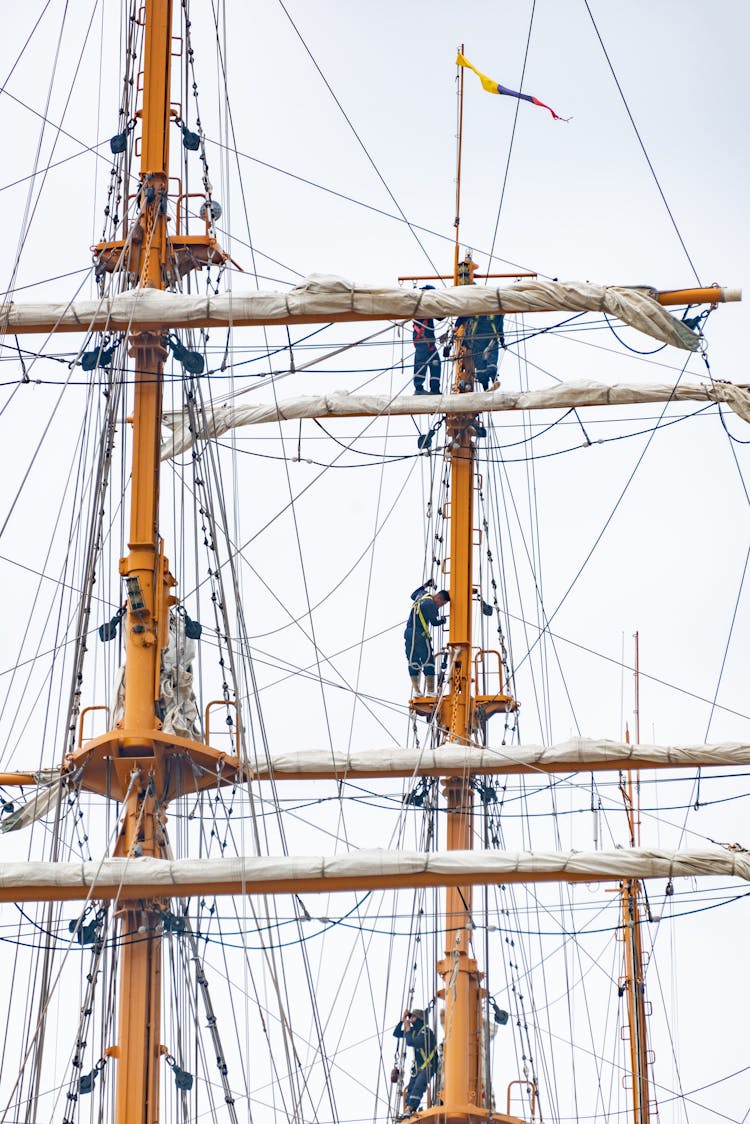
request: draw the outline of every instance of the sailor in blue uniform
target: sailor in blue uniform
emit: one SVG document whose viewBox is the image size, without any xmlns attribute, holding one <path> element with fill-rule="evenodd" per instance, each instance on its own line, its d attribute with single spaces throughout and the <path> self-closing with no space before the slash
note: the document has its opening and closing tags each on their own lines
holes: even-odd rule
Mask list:
<svg viewBox="0 0 750 1124">
<path fill-rule="evenodd" d="M 394 1037 L 405 1039 L 406 1045 L 414 1050 L 414 1059 L 411 1076 L 406 1093 L 405 1113 L 396 1119 L 404 1119 L 418 1111 L 428 1084 L 438 1071 L 438 1053 L 435 1035 L 431 1028 L 424 1023 L 424 1012 L 420 1010 L 406 1011 L 394 1030 Z"/>
<path fill-rule="evenodd" d="M 410 595 L 414 603 L 408 617 L 404 634 L 406 656 L 411 680 L 415 694 L 421 694 L 420 674 L 423 670 L 425 677 L 425 693 L 431 695 L 435 693 L 435 657 L 432 645 L 430 628 L 440 624 L 445 624 L 446 620 L 440 613 L 440 608 L 451 601 L 448 592 L 444 590 L 432 594 L 428 592 L 426 586 L 422 585 Z"/>
<path fill-rule="evenodd" d="M 441 394 L 441 360 L 436 346 L 434 320 L 430 318 L 414 319 L 413 326 L 413 341 L 415 350 L 414 359 L 414 393 L 418 395 L 428 393 L 425 389 L 425 378 L 429 373 L 429 394 Z M 433 285 L 425 285 L 422 289 L 429 290 L 434 289 Z"/>
<path fill-rule="evenodd" d="M 504 318 L 502 314 L 493 314 L 458 318 L 456 328 L 464 328 L 463 341 L 473 360 L 475 378 L 484 390 L 488 390 L 490 385 L 497 377 L 498 354 L 499 346 L 505 348 L 504 325 Z"/>
</svg>

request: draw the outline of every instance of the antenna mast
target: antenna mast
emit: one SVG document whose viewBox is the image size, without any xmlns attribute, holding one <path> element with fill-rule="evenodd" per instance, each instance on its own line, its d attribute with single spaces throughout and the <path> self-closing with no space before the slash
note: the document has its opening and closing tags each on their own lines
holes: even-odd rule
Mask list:
<svg viewBox="0 0 750 1124">
<path fill-rule="evenodd" d="M 645 981 L 645 959 L 642 942 L 642 923 L 649 915 L 644 905 L 643 885 L 637 878 L 620 882 L 621 908 L 625 974 L 620 981 L 620 994 L 626 994 L 629 1050 L 631 1069 L 632 1114 L 634 1124 L 650 1124 L 652 1103 L 649 1067 L 654 1058 L 648 1046 L 646 986 Z M 629 769 L 621 786 L 628 822 L 631 847 L 640 846 L 640 806 L 638 790 L 638 774 Z M 640 744 L 639 633 L 634 634 L 635 652 L 634 684 L 635 702 L 635 743 Z"/>
</svg>

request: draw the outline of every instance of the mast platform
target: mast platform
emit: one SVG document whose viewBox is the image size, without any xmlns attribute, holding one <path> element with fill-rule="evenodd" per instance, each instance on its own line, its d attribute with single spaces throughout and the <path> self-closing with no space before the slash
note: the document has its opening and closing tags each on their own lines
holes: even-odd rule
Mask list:
<svg viewBox="0 0 750 1124">
<path fill-rule="evenodd" d="M 501 693 L 488 695 L 478 694 L 472 696 L 471 717 L 472 729 L 481 728 L 486 720 L 496 714 L 515 712 L 520 704 L 512 697 Z M 438 723 L 441 728 L 447 729 L 451 727 L 450 714 L 452 710 L 452 701 L 451 696 L 440 698 L 433 696 L 421 696 L 413 696 L 409 702 L 410 711 L 429 720 L 438 709 Z"/>
<path fill-rule="evenodd" d="M 176 276 L 169 280 L 175 281 L 193 270 L 212 265 L 222 265 L 231 260 L 215 238 L 209 235 L 188 235 L 178 234 L 167 238 L 165 260 L 172 266 Z M 132 235 L 124 239 L 99 243 L 92 247 L 97 273 L 113 273 L 123 269 L 130 273 L 136 273 L 141 249 L 140 242 Z"/>
<path fill-rule="evenodd" d="M 486 1124 L 490 1121 L 494 1124 L 529 1124 L 523 1118 L 482 1108 L 472 1104 L 447 1106 L 437 1105 L 420 1111 L 409 1117 L 409 1121 L 426 1121 L 432 1124 Z"/>
<path fill-rule="evenodd" d="M 120 801 L 126 796 L 132 771 L 139 768 L 153 775 L 159 798 L 163 803 L 203 789 L 236 783 L 239 777 L 240 761 L 238 756 L 222 752 L 205 743 L 155 729 L 113 729 L 81 745 L 65 759 L 70 771 L 82 769 L 81 785 L 82 789 Z"/>
</svg>

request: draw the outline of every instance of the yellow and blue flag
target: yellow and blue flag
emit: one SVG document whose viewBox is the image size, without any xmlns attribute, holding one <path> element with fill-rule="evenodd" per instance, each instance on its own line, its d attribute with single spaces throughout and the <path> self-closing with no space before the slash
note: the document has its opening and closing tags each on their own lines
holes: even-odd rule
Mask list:
<svg viewBox="0 0 750 1124">
<path fill-rule="evenodd" d="M 484 89 L 488 92 L 512 97 L 530 102 L 549 111 L 555 120 L 567 121 L 571 119 L 560 117 L 552 108 L 533 96 L 512 90 L 503 86 L 494 80 L 485 75 L 476 68 L 463 54 L 459 52 L 456 61 L 457 65 L 472 70 L 479 78 Z"/>
</svg>

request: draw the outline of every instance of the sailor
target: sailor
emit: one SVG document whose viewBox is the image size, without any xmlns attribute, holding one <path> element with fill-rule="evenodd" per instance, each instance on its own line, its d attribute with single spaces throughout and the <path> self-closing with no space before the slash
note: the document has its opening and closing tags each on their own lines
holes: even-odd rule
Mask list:
<svg viewBox="0 0 750 1124">
<path fill-rule="evenodd" d="M 427 1086 L 437 1072 L 438 1064 L 438 1053 L 435 1035 L 431 1028 L 424 1023 L 424 1010 L 410 1010 L 406 1009 L 403 1014 L 402 1019 L 394 1028 L 394 1037 L 405 1039 L 406 1045 L 415 1051 L 410 1080 L 406 1092 L 406 1101 L 404 1114 L 396 1119 L 404 1119 L 418 1111 Z"/>
<path fill-rule="evenodd" d="M 432 696 L 435 692 L 435 660 L 430 631 L 432 626 L 446 624 L 446 618 L 440 615 L 439 609 L 450 601 L 449 593 L 444 589 L 434 593 L 428 592 L 428 587 L 434 588 L 434 583 L 430 582 L 421 586 L 411 594 L 413 605 L 408 618 L 404 634 L 406 655 L 410 677 L 415 694 L 421 694 L 420 675 L 423 670 L 425 677 L 425 693 Z"/>
<path fill-rule="evenodd" d="M 502 314 L 485 315 L 470 317 L 460 317 L 456 323 L 456 329 L 463 327 L 463 342 L 472 358 L 475 378 L 484 390 L 488 390 L 490 385 L 497 377 L 498 352 L 499 346 L 505 349 L 504 318 Z"/>
<path fill-rule="evenodd" d="M 413 326 L 413 340 L 415 349 L 414 360 L 414 395 L 419 395 L 428 393 L 425 389 L 425 377 L 429 372 L 429 394 L 441 394 L 441 360 L 436 346 L 434 320 L 430 318 L 414 319 Z M 421 287 L 425 290 L 431 290 L 435 287 L 429 284 Z"/>
</svg>

